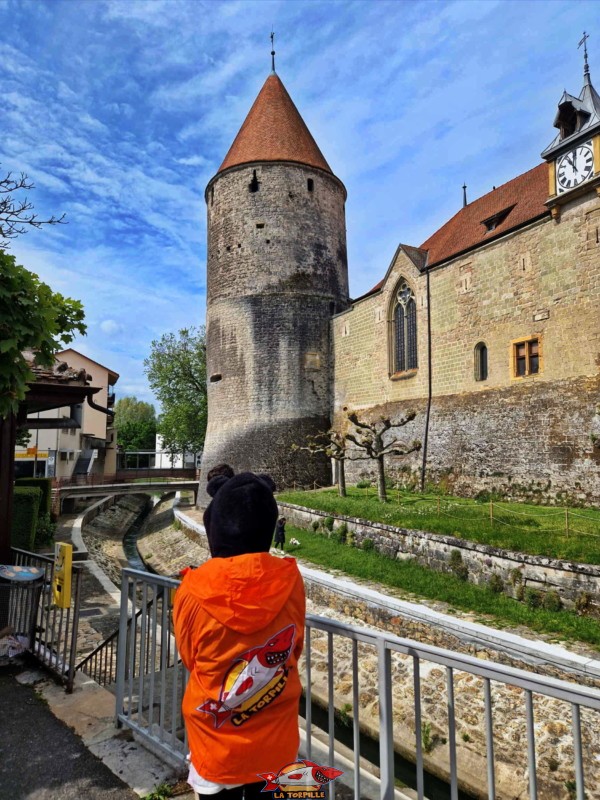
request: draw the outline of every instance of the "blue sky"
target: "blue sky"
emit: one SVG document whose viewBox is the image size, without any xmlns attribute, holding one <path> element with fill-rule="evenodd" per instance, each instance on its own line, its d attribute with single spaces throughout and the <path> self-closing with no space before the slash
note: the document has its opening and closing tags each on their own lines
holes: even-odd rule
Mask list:
<svg viewBox="0 0 600 800">
<path fill-rule="evenodd" d="M 29 233 L 12 244 L 11 253 L 55 289 L 84 302 L 89 334 L 72 346 L 121 374 L 117 393 L 152 400 L 142 368 L 152 341 L 164 333 L 204 322 L 206 235 L 204 189 L 221 162 L 270 69 L 270 27 L 276 32 L 277 70 L 336 175 L 348 187 L 347 218 L 351 294 L 360 296 L 383 276 L 399 241 L 417 246 L 460 208 L 464 180 L 472 200 L 540 162 L 539 153 L 554 137 L 552 122 L 562 89 L 578 94 L 582 85 L 582 55 L 576 45 L 587 29 L 592 79 L 600 89 L 600 3 L 516 0 L 451 2 L 382 0 L 101 0 L 0 0 L 0 90 L 2 98 L 0 170 L 26 171 L 37 187 L 30 195 L 40 216 L 66 213 L 69 225 Z"/>
</svg>

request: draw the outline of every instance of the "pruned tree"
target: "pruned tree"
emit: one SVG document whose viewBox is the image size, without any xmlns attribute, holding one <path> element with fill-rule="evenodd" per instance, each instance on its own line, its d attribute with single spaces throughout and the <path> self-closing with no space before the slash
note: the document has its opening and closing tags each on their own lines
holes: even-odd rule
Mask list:
<svg viewBox="0 0 600 800">
<path fill-rule="evenodd" d="M 355 412 L 348 413 L 348 420 L 355 426 L 355 432 L 346 434 L 345 438 L 365 453 L 365 458 L 371 459 L 377 462 L 377 473 L 378 495 L 381 502 L 387 502 L 387 495 L 385 481 L 385 456 L 394 455 L 404 456 L 421 449 L 421 443 L 415 440 L 411 443 L 405 443 L 395 437 L 391 438 L 385 436 L 394 429 L 402 428 L 416 418 L 416 412 L 410 412 L 396 423 L 392 423 L 391 419 L 381 416 L 379 420 L 371 423 L 360 420 Z"/>
<path fill-rule="evenodd" d="M 22 197 L 15 197 L 15 192 L 28 191 L 34 188 L 34 184 L 25 173 L 15 176 L 9 171 L 0 181 L 0 247 L 7 248 L 11 240 L 24 233 L 30 228 L 39 228 L 45 225 L 65 224 L 65 215 L 58 217 L 52 216 L 46 219 L 40 219 L 33 211 L 33 205 L 26 196 Z"/>
<path fill-rule="evenodd" d="M 306 451 L 312 454 L 323 454 L 335 461 L 337 466 L 337 483 L 339 496 L 346 497 L 345 469 L 346 451 L 346 441 L 344 435 L 332 428 L 326 431 L 321 432 L 315 435 L 306 436 L 306 446 L 292 445 L 292 450 L 295 451 L 299 450 Z"/>
</svg>

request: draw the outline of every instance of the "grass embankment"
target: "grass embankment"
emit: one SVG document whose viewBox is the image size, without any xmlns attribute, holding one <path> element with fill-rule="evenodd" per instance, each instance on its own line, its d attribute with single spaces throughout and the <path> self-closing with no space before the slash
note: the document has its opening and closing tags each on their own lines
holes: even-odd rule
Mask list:
<svg viewBox="0 0 600 800">
<path fill-rule="evenodd" d="M 495 593 L 485 587 L 467 583 L 450 574 L 436 572 L 411 561 L 396 561 L 373 551 L 366 551 L 338 543 L 321 534 L 287 525 L 285 538 L 298 538 L 301 544 L 296 548 L 286 546 L 286 550 L 292 555 L 317 565 L 340 570 L 348 575 L 365 579 L 427 598 L 448 603 L 452 608 L 492 616 L 500 627 L 524 625 L 534 631 L 545 633 L 559 639 L 580 641 L 592 645 L 600 651 L 600 624 L 596 620 L 565 610 L 554 612 L 532 608 L 505 595 Z"/>
<path fill-rule="evenodd" d="M 339 497 L 336 489 L 313 491 L 287 491 L 278 495 L 279 500 L 324 511 L 332 515 L 342 515 L 361 518 L 391 525 L 449 535 L 510 550 L 591 564 L 600 564 L 600 512 L 592 509 L 572 509 L 503 502 L 483 502 L 445 495 L 425 494 L 389 490 L 388 503 L 379 502 L 374 488 L 349 487 L 346 499 Z"/>
</svg>

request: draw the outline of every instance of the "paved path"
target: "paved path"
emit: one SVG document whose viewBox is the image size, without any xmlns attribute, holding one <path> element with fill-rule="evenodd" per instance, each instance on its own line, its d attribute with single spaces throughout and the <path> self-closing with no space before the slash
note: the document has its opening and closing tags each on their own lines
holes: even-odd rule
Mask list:
<svg viewBox="0 0 600 800">
<path fill-rule="evenodd" d="M 32 687 L 20 685 L 11 671 L 1 670 L 0 676 L 0 798 L 6 800 L 137 800 L 137 795 L 106 766 L 86 748 L 79 737 L 53 715 L 47 704 Z"/>
</svg>

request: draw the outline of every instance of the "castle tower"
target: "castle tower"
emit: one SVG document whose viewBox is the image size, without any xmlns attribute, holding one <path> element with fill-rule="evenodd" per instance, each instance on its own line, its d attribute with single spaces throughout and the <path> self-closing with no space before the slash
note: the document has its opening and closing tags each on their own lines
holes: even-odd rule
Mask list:
<svg viewBox="0 0 600 800">
<path fill-rule="evenodd" d="M 331 472 L 327 461 L 290 451 L 293 444 L 303 445 L 307 436 L 329 427 L 333 370 L 330 341 L 330 316 L 348 306 L 348 287 L 345 220 L 346 189 L 331 170 L 277 74 L 273 71 L 268 77 L 216 175 L 210 180 L 205 193 L 208 211 L 207 312 L 208 426 L 202 463 L 203 476 L 217 463 L 228 462 L 237 471 L 248 470 L 271 473 L 279 487 L 297 482 L 328 481 Z"/>
</svg>

